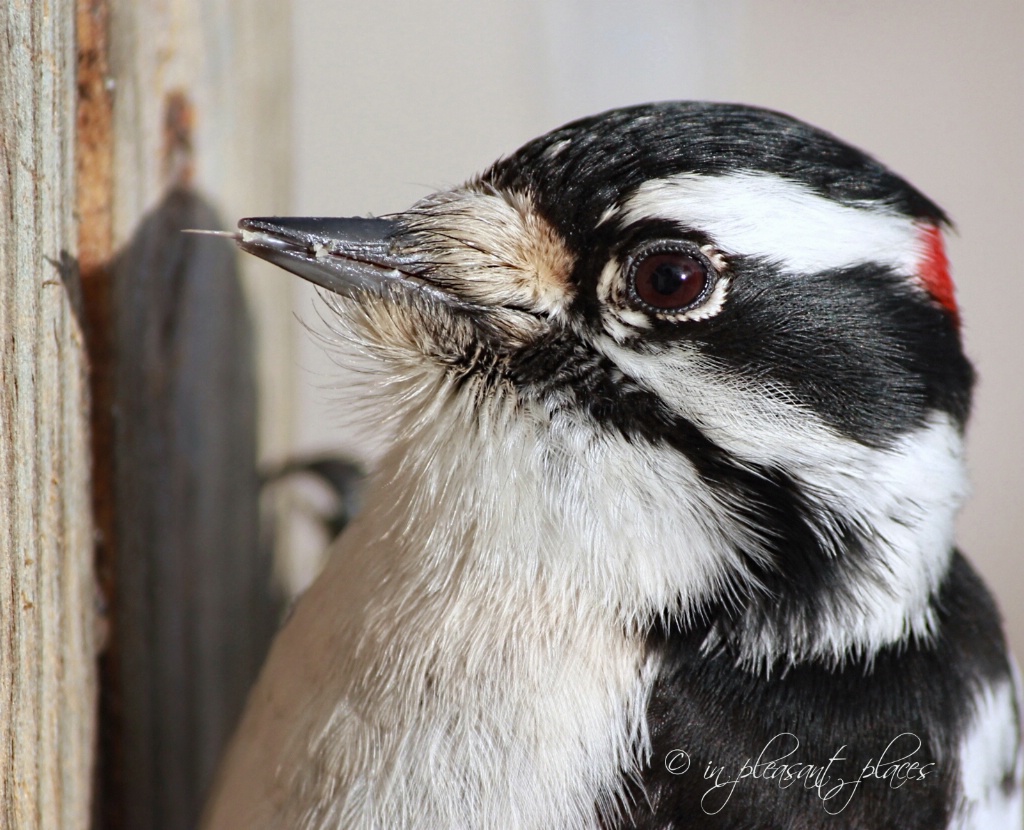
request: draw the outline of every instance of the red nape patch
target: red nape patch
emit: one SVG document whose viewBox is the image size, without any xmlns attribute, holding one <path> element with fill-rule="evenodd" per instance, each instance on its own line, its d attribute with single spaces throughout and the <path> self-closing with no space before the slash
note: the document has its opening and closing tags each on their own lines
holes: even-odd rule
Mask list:
<svg viewBox="0 0 1024 830">
<path fill-rule="evenodd" d="M 959 311 L 956 303 L 954 287 L 950 272 L 949 263 L 945 250 L 942 233 L 939 227 L 931 225 L 922 228 L 920 239 L 922 244 L 923 255 L 918 267 L 918 273 L 922 285 L 935 299 L 943 307 L 953 316 L 955 322 L 959 325 Z"/>
</svg>

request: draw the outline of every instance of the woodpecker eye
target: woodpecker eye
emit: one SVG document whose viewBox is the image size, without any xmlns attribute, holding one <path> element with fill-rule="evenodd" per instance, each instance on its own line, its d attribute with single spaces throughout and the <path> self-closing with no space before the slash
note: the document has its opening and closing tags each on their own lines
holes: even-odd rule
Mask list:
<svg viewBox="0 0 1024 830">
<path fill-rule="evenodd" d="M 694 305 L 706 296 L 713 282 L 709 266 L 701 255 L 684 251 L 668 250 L 656 250 L 642 256 L 635 260 L 629 272 L 629 283 L 632 293 L 642 304 L 658 310 L 677 311 L 686 309 Z"/>
</svg>

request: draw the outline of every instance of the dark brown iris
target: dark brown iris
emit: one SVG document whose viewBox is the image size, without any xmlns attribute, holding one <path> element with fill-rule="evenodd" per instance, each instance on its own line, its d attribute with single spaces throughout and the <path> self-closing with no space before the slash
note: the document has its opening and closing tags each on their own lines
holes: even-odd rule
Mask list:
<svg viewBox="0 0 1024 830">
<path fill-rule="evenodd" d="M 637 297 L 644 303 L 656 309 L 676 311 L 684 309 L 696 303 L 706 292 L 710 279 L 707 265 L 698 257 L 687 253 L 670 251 L 650 254 L 638 262 L 632 270 L 633 288 Z"/>
</svg>

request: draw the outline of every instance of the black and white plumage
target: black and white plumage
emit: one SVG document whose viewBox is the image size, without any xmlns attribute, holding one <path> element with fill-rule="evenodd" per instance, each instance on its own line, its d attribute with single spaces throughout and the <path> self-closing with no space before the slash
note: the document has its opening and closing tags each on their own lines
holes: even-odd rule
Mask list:
<svg viewBox="0 0 1024 830">
<path fill-rule="evenodd" d="M 426 198 L 405 213 L 381 219 L 252 219 L 241 222 L 241 247 L 330 289 L 339 331 L 376 367 L 362 391 L 395 435 L 357 518 L 276 639 L 205 815 L 207 828 L 861 828 L 1019 830 L 1022 764 L 1014 680 L 994 603 L 954 544 L 952 521 L 965 496 L 963 440 L 972 382 L 942 248 L 943 212 L 923 195 L 866 155 L 805 124 L 775 113 L 731 104 L 665 103 L 615 111 L 571 124 L 533 141 L 464 186 Z"/>
</svg>

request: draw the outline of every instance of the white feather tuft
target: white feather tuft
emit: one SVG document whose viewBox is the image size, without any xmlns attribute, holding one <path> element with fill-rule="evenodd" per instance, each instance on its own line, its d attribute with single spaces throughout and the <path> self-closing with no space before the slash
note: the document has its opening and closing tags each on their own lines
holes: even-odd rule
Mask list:
<svg viewBox="0 0 1024 830">
<path fill-rule="evenodd" d="M 951 827 L 957 830 L 1019 830 L 1024 824 L 1024 758 L 1019 737 L 1019 712 L 1016 701 L 1015 686 L 1019 684 L 1019 674 L 1015 671 L 1014 678 L 982 689 L 974 703 L 969 730 L 961 744 L 959 753 L 960 787 L 958 807 Z"/>
</svg>

